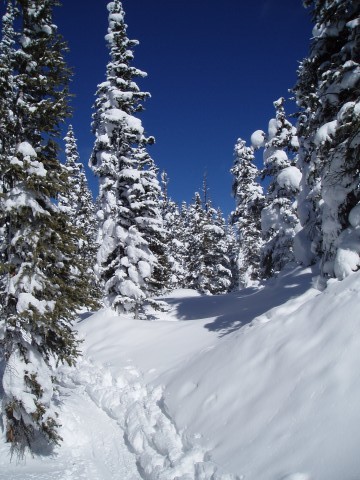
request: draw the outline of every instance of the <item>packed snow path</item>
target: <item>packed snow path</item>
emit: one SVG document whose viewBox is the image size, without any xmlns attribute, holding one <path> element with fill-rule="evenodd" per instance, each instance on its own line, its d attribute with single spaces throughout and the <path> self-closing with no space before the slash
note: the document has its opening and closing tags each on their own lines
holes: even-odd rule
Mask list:
<svg viewBox="0 0 360 480">
<path fill-rule="evenodd" d="M 136 462 L 136 475 L 133 466 L 127 476 L 110 478 L 157 480 L 235 480 L 235 477 L 220 472 L 217 466 L 206 458 L 206 452 L 199 446 L 194 445 L 193 442 L 184 441 L 182 436 L 166 413 L 163 404 L 162 387 L 150 388 L 142 380 L 140 373 L 132 366 L 125 367 L 122 372 L 117 378 L 113 377 L 109 369 L 98 367 L 83 359 L 77 369 L 63 369 L 60 373 L 65 386 L 72 388 L 83 388 L 85 392 L 98 408 L 117 424 L 119 431 L 123 432 L 124 442 Z M 129 465 L 128 459 L 124 457 L 125 465 Z"/>
<path fill-rule="evenodd" d="M 35 457 L 28 455 L 21 462 L 13 458 L 10 464 L 8 445 L 3 444 L 0 453 L 0 480 L 103 480 L 107 479 L 118 480 L 140 480 L 134 456 L 129 451 L 124 441 L 123 433 L 115 421 L 111 419 L 105 412 L 98 408 L 86 393 L 84 385 L 77 385 L 73 383 L 71 388 L 61 388 L 61 404 L 60 411 L 62 427 L 61 434 L 63 441 L 61 448 L 57 449 L 54 455 Z M 61 376 L 65 378 L 66 374 L 64 370 Z"/>
<path fill-rule="evenodd" d="M 14 460 L 9 466 L 8 452 L 0 451 L 1 458 L 0 463 L 8 472 L 4 475 L 0 473 L 0 480 L 81 480 L 237 480 L 234 476 L 221 473 L 215 464 L 206 459 L 206 451 L 190 442 L 184 440 L 162 407 L 162 389 L 158 387 L 151 389 L 144 384 L 138 371 L 132 367 L 125 367 L 121 375 L 114 379 L 109 369 L 98 367 L 84 359 L 74 368 L 61 367 L 58 373 L 61 389 L 61 413 L 63 445 L 54 455 L 28 458 L 19 463 Z"/>
</svg>

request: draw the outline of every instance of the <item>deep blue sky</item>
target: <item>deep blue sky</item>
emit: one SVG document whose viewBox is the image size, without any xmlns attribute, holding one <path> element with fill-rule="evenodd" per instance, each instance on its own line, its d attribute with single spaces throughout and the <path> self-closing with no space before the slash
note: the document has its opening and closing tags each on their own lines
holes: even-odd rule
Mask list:
<svg viewBox="0 0 360 480">
<path fill-rule="evenodd" d="M 204 171 L 207 171 L 210 193 L 214 206 L 220 206 L 227 215 L 235 207 L 231 194 L 231 177 L 229 173 L 233 160 L 233 147 L 238 136 L 248 140 L 254 129 L 265 129 L 274 112 L 272 102 L 281 96 L 289 97 L 288 89 L 294 85 L 298 63 L 308 53 L 311 30 L 310 12 L 304 9 L 300 0 L 123 0 L 129 37 L 139 40 L 140 44 L 135 50 L 134 66 L 148 72 L 148 77 L 141 81 L 141 88 L 151 93 L 152 98 L 146 102 L 146 111 L 141 116 L 146 132 L 156 137 L 156 145 L 150 148 L 150 152 L 159 168 L 167 171 L 170 178 L 170 195 L 178 202 L 191 200 L 195 191 L 201 189 Z M 63 0 L 63 6 L 55 11 L 55 21 L 70 47 L 68 62 L 74 68 L 75 74 L 72 84 L 74 115 L 72 120 L 82 161 L 87 164 L 94 140 L 90 130 L 92 107 L 97 84 L 104 80 L 108 54 L 104 38 L 107 28 L 107 0 Z M 89 171 L 89 183 L 95 191 L 97 181 Z"/>
</svg>

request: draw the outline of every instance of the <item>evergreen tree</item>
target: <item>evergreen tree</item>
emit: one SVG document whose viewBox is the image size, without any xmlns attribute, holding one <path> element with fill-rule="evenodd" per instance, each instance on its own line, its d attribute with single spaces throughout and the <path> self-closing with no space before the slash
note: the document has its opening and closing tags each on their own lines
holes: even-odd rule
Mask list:
<svg viewBox="0 0 360 480">
<path fill-rule="evenodd" d="M 85 265 L 89 275 L 92 279 L 91 283 L 93 287 L 91 292 L 95 299 L 100 296 L 94 271 L 94 267 L 96 260 L 96 254 L 98 247 L 96 242 L 97 232 L 97 223 L 95 213 L 95 208 L 91 193 L 89 189 L 84 169 L 80 159 L 77 147 L 77 143 L 72 126 L 70 125 L 65 139 L 65 152 L 66 156 L 65 169 L 67 173 L 69 181 L 67 190 L 59 196 L 59 208 L 68 215 L 72 224 L 81 234 L 78 238 L 78 254 L 81 259 L 80 261 Z"/>
<path fill-rule="evenodd" d="M 140 180 L 142 189 L 137 188 L 134 192 L 134 201 L 132 205 L 132 209 L 135 215 L 136 226 L 146 241 L 150 250 L 155 257 L 155 261 L 152 274 L 149 280 L 149 292 L 153 295 L 162 293 L 168 288 L 170 273 L 170 267 L 166 252 L 166 233 L 164 228 L 161 210 L 161 188 L 157 178 L 158 170 L 153 160 L 148 153 L 143 145 L 141 145 L 134 150 L 134 158 L 139 170 L 141 173 Z"/>
<path fill-rule="evenodd" d="M 0 151 L 2 155 L 8 155 L 13 154 L 14 143 L 13 139 L 14 113 L 12 109 L 14 102 L 15 91 L 14 86 L 13 71 L 15 59 L 15 48 L 16 34 L 14 28 L 14 18 L 16 11 L 12 2 L 7 2 L 6 7 L 6 12 L 2 19 L 2 35 L 0 43 Z"/>
<path fill-rule="evenodd" d="M 360 2 L 351 0 L 305 0 L 304 5 L 312 8 L 315 25 L 313 38 L 309 57 L 304 60 L 300 66 L 298 81 L 294 89 L 300 110 L 298 125 L 300 144 L 299 164 L 303 175 L 299 205 L 300 220 L 303 227 L 301 238 L 305 249 L 309 241 L 312 255 L 308 257 L 308 262 L 321 260 L 322 275 L 342 278 L 358 267 L 360 247 L 355 232 L 357 225 L 352 212 L 359 202 L 359 144 L 360 117 L 358 108 L 360 83 L 359 68 L 360 45 L 358 20 L 360 13 Z"/>
<path fill-rule="evenodd" d="M 194 201 L 189 207 L 187 211 L 188 220 L 187 227 L 187 246 L 186 253 L 187 275 L 186 283 L 188 287 L 197 290 L 202 291 L 202 279 L 205 272 L 203 243 L 204 237 L 205 212 L 203 206 L 200 194 L 196 192 L 194 197 Z"/>
<path fill-rule="evenodd" d="M 206 219 L 206 223 L 204 226 L 204 237 L 203 241 L 204 257 L 204 274 L 202 280 L 202 290 L 204 293 L 217 294 L 222 294 L 229 291 L 232 283 L 232 277 L 231 264 L 229 254 L 229 245 L 227 241 L 226 227 L 222 212 L 219 208 L 216 212 L 212 207 L 210 201 L 208 200 Z"/>
<path fill-rule="evenodd" d="M 64 139 L 65 143 L 65 153 L 66 155 L 65 168 L 68 174 L 69 180 L 69 186 L 68 190 L 59 196 L 59 204 L 62 210 L 67 213 L 75 224 L 78 215 L 80 199 L 80 178 L 82 169 L 82 165 L 79 161 L 79 153 L 78 153 L 76 140 L 74 134 L 73 128 L 70 124 L 67 134 Z"/>
<path fill-rule="evenodd" d="M 178 207 L 174 201 L 172 201 L 168 194 L 168 185 L 169 181 L 166 172 L 162 172 L 161 176 L 162 186 L 162 196 L 161 209 L 164 228 L 166 239 L 165 243 L 166 247 L 167 263 L 169 266 L 169 273 L 168 290 L 185 287 L 185 273 L 184 256 L 185 246 L 182 240 L 184 239 L 184 227 L 182 217 Z"/>
<path fill-rule="evenodd" d="M 187 231 L 188 235 L 187 254 L 187 273 L 188 271 L 187 283 L 188 287 L 195 289 L 202 293 L 209 294 L 214 294 L 225 293 L 230 289 L 231 283 L 231 271 L 230 260 L 228 256 L 228 248 L 225 225 L 221 212 L 213 209 L 207 194 L 206 182 L 204 182 L 204 197 L 208 199 L 204 206 L 198 191 L 195 194 L 194 203 L 190 206 L 188 211 L 189 221 Z"/>
<path fill-rule="evenodd" d="M 230 261 L 231 279 L 231 283 L 228 291 L 234 291 L 239 289 L 240 281 L 240 270 L 238 265 L 240 248 L 239 242 L 238 229 L 232 223 L 232 217 L 231 215 L 226 225 L 226 239 L 228 247 L 227 254 Z"/>
<path fill-rule="evenodd" d="M 97 214 L 100 221 L 100 246 L 97 262 L 97 273 L 105 288 L 105 303 L 120 313 L 134 313 L 136 317 L 142 312 L 145 300 L 150 298 L 153 293 L 153 273 L 159 263 L 155 255 L 149 248 L 149 238 L 145 238 L 149 230 L 145 231 L 148 227 L 152 229 L 159 220 L 153 198 L 145 198 L 145 186 L 148 194 L 152 188 L 152 196 L 157 188 L 153 185 L 150 189 L 146 184 L 153 173 L 151 169 L 144 170 L 144 165 L 148 164 L 149 159 L 143 157 L 145 144 L 153 143 L 154 139 L 145 137 L 141 121 L 133 115 L 142 110 L 142 103 L 150 94 L 140 91 L 134 80 L 138 77 L 143 77 L 147 74 L 130 65 L 133 59 L 133 49 L 138 42 L 127 38 L 122 5 L 119 0 L 108 3 L 109 17 L 109 26 L 106 38 L 110 49 L 110 60 L 107 66 L 106 82 L 99 84 L 93 119 L 93 128 L 96 138 L 90 164 L 100 181 L 100 186 L 98 203 L 99 209 Z M 152 226 L 148 225 L 151 218 Z"/>
<path fill-rule="evenodd" d="M 192 235 L 190 225 L 191 225 L 190 216 L 190 206 L 184 200 L 181 204 L 179 222 L 176 228 L 176 240 L 180 242 L 178 246 L 181 250 L 182 247 L 182 262 L 184 270 L 182 288 L 189 288 L 190 269 L 190 263 L 189 246 L 192 239 L 191 236 Z"/>
<path fill-rule="evenodd" d="M 294 239 L 298 224 L 298 219 L 296 209 L 296 196 L 298 192 L 301 174 L 296 165 L 295 153 L 298 147 L 298 142 L 295 129 L 287 119 L 283 105 L 284 97 L 274 102 L 276 117 L 269 122 L 269 129 L 264 149 L 264 168 L 262 172 L 262 180 L 266 179 L 269 183 L 264 207 L 261 213 L 261 220 L 264 243 L 261 256 L 261 267 L 262 277 L 267 278 L 282 270 L 285 265 L 295 261 L 294 250 Z"/>
<path fill-rule="evenodd" d="M 246 142 L 239 138 L 235 146 L 234 157 L 235 155 L 234 164 L 230 172 L 234 175 L 233 186 L 233 195 L 235 199 L 236 207 L 231 216 L 231 222 L 236 228 L 239 241 L 239 247 L 236 264 L 237 264 L 239 284 L 238 288 L 247 287 L 259 281 L 260 277 L 260 255 L 262 244 L 261 221 L 261 212 L 264 206 L 264 197 L 262 188 L 257 181 L 260 173 L 254 163 L 254 151 L 252 147 L 247 147 Z"/>
<path fill-rule="evenodd" d="M 51 445 L 59 442 L 57 413 L 53 409 L 54 379 L 51 360 L 73 364 L 78 354 L 78 342 L 71 327 L 77 307 L 92 302 L 87 296 L 88 278 L 81 265 L 76 260 L 75 231 L 65 214 L 61 212 L 53 201 L 67 188 L 67 177 L 57 158 L 60 124 L 69 113 L 68 102 L 68 82 L 70 73 L 63 59 L 65 45 L 52 20 L 52 9 L 58 3 L 54 0 L 39 1 L 17 0 L 15 24 L 20 30 L 12 47 L 16 54 L 11 58 L 12 94 L 7 100 L 9 112 L 2 121 L 2 140 L 0 164 L 1 193 L 0 202 L 0 227 L 4 233 L 4 241 L 1 245 L 0 326 L 0 351 L 6 366 L 2 380 L 4 393 L 2 407 L 5 423 L 7 441 L 12 443 L 13 451 L 22 454 L 27 446 L 31 448 L 35 440 L 41 437 Z M 11 11 L 8 0 L 7 16 Z M 1 55 L 5 52 L 2 42 Z"/>
</svg>

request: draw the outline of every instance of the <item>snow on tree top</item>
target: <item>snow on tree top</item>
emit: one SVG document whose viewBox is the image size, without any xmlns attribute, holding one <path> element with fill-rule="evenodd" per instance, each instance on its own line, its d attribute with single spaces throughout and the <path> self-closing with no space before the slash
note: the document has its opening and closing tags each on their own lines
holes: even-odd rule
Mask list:
<svg viewBox="0 0 360 480">
<path fill-rule="evenodd" d="M 275 137 L 277 133 L 278 129 L 278 123 L 276 119 L 275 118 L 271 118 L 273 119 L 270 119 L 268 127 L 268 138 L 269 140 Z"/>
<path fill-rule="evenodd" d="M 261 130 L 256 130 L 251 136 L 251 143 L 254 149 L 258 149 L 264 146 L 265 142 L 266 136 L 265 132 Z"/>
</svg>

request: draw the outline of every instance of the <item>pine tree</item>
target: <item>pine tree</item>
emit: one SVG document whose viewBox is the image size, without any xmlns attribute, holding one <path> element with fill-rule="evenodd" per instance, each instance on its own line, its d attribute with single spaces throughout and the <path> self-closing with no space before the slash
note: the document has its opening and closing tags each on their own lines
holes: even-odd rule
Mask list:
<svg viewBox="0 0 360 480">
<path fill-rule="evenodd" d="M 91 284 L 92 288 L 91 293 L 94 298 L 99 298 L 100 294 L 94 271 L 94 267 L 96 260 L 96 254 L 98 247 L 96 240 L 97 236 L 97 222 L 95 214 L 95 208 L 91 193 L 89 189 L 84 169 L 79 156 L 77 144 L 72 125 L 71 124 L 65 137 L 65 152 L 66 156 L 65 169 L 69 179 L 67 190 L 60 195 L 58 201 L 60 209 L 68 215 L 72 224 L 81 234 L 78 238 L 78 253 L 81 263 L 86 266 L 87 271 L 92 280 Z"/>
<path fill-rule="evenodd" d="M 231 214 L 226 224 L 226 241 L 228 246 L 227 253 L 228 257 L 230 261 L 231 279 L 231 283 L 229 288 L 229 292 L 238 290 L 240 283 L 240 271 L 238 262 L 239 260 L 240 245 L 239 241 L 238 230 L 232 223 L 232 217 Z"/>
<path fill-rule="evenodd" d="M 73 364 L 78 354 L 78 342 L 71 327 L 76 308 L 91 301 L 87 296 L 87 277 L 81 265 L 76 262 L 74 239 L 77 233 L 53 201 L 67 188 L 67 177 L 57 158 L 60 123 L 69 115 L 68 100 L 68 84 L 70 72 L 63 59 L 65 45 L 52 20 L 52 11 L 57 2 L 52 0 L 34 2 L 26 0 L 17 0 L 15 11 L 15 24 L 21 29 L 17 35 L 11 33 L 12 20 L 7 17 L 10 48 L 7 53 L 2 40 L 1 55 L 9 55 L 8 71 L 11 78 L 11 87 L 6 106 L 0 106 L 8 110 L 1 121 L 0 177 L 1 181 L 0 214 L 0 226 L 5 236 L 1 245 L 0 324 L 0 350 L 5 366 L 2 382 L 4 392 L 2 405 L 7 441 L 12 443 L 12 449 L 20 455 L 40 437 L 52 445 L 59 442 L 57 414 L 53 407 L 54 375 L 51 367 L 52 361 Z M 6 15 L 10 15 L 12 1 L 8 0 Z"/>
<path fill-rule="evenodd" d="M 2 35 L 0 43 L 0 154 L 4 157 L 14 155 L 14 147 L 15 143 L 14 138 L 14 129 L 15 125 L 14 108 L 16 93 L 14 85 L 14 65 L 16 53 L 15 44 L 18 36 L 14 28 L 15 17 L 18 13 L 18 8 L 10 1 L 6 3 L 6 12 L 2 19 Z"/>
<path fill-rule="evenodd" d="M 66 157 L 65 166 L 69 179 L 69 186 L 68 191 L 59 196 L 59 204 L 62 210 L 66 212 L 74 223 L 75 222 L 78 214 L 80 198 L 80 177 L 82 169 L 82 165 L 79 161 L 79 155 L 72 125 L 70 125 L 67 134 L 64 139 L 65 141 L 65 151 Z"/>
<path fill-rule="evenodd" d="M 266 179 L 269 183 L 264 207 L 261 213 L 261 220 L 264 243 L 261 256 L 261 265 L 262 277 L 267 278 L 282 270 L 287 265 L 295 261 L 294 250 L 294 239 L 298 225 L 298 219 L 296 209 L 296 196 L 299 190 L 301 174 L 296 165 L 295 153 L 299 147 L 295 129 L 286 118 L 284 107 L 284 97 L 274 102 L 276 117 L 269 122 L 269 129 L 264 149 L 264 168 L 262 172 L 262 180 Z"/>
<path fill-rule="evenodd" d="M 203 206 L 200 194 L 196 191 L 193 203 L 188 207 L 187 212 L 188 221 L 186 235 L 187 233 L 187 243 L 186 256 L 187 274 L 186 283 L 188 288 L 192 288 L 199 291 L 202 291 L 202 279 L 205 272 L 203 243 L 204 237 L 205 212 Z"/>
<path fill-rule="evenodd" d="M 110 60 L 107 66 L 106 82 L 99 84 L 93 119 L 93 130 L 96 136 L 95 144 L 90 161 L 90 166 L 99 178 L 100 184 L 97 215 L 100 221 L 101 241 L 97 262 L 97 273 L 105 288 L 105 303 L 119 313 L 133 313 L 136 317 L 143 312 L 144 303 L 153 293 L 153 272 L 159 264 L 155 255 L 150 249 L 145 226 L 158 221 L 157 213 L 154 209 L 153 199 L 145 199 L 145 189 L 149 194 L 150 188 L 145 184 L 153 173 L 150 168 L 144 171 L 144 165 L 150 161 L 143 158 L 145 145 L 153 143 L 154 139 L 145 137 L 141 121 L 133 115 L 142 110 L 142 101 L 149 97 L 148 93 L 140 91 L 134 79 L 147 75 L 131 65 L 133 58 L 133 49 L 138 42 L 127 38 L 122 5 L 119 0 L 108 3 L 109 17 L 109 26 L 106 38 L 110 49 Z M 153 183 L 151 196 L 157 190 Z"/>
<path fill-rule="evenodd" d="M 167 262 L 169 266 L 169 274 L 168 289 L 171 290 L 179 288 L 185 288 L 185 273 L 184 256 L 185 246 L 183 242 L 184 238 L 184 230 L 183 219 L 177 205 L 168 195 L 168 186 L 169 180 L 166 172 L 162 172 L 161 176 L 162 188 L 162 195 L 161 210 L 166 241 L 165 239 Z"/>
<path fill-rule="evenodd" d="M 355 230 L 357 226 L 353 209 L 356 209 L 360 199 L 359 186 L 359 140 L 360 118 L 358 106 L 360 81 L 359 70 L 360 43 L 358 20 L 360 13 L 360 2 L 351 0 L 305 0 L 304 5 L 312 8 L 315 25 L 314 34 L 309 57 L 302 62 L 299 71 L 299 78 L 294 90 L 300 110 L 298 122 L 298 130 L 300 138 L 300 165 L 303 175 L 299 205 L 300 218 L 303 228 L 302 239 L 310 243 L 312 256 L 308 262 L 320 260 L 323 276 L 335 276 L 342 278 L 358 268 L 360 247 Z"/>
<path fill-rule="evenodd" d="M 189 246 L 191 242 L 192 238 L 190 207 L 185 201 L 182 201 L 179 213 L 180 213 L 179 221 L 176 227 L 175 235 L 176 240 L 180 242 L 178 246 L 181 250 L 182 254 L 182 263 L 184 271 L 183 281 L 182 286 L 184 288 L 189 288 L 190 268 L 190 255 Z"/>
<path fill-rule="evenodd" d="M 257 181 L 260 173 L 254 163 L 254 151 L 252 147 L 247 147 L 246 142 L 239 138 L 235 146 L 234 157 L 235 155 L 234 164 L 230 172 L 234 175 L 233 186 L 233 195 L 236 205 L 236 209 L 232 212 L 231 221 L 236 228 L 239 241 L 239 247 L 236 264 L 237 264 L 239 284 L 238 288 L 247 287 L 252 285 L 260 280 L 260 255 L 262 244 L 261 221 L 261 212 L 264 206 L 264 197 L 262 188 Z"/>
<path fill-rule="evenodd" d="M 206 275 L 203 275 L 202 282 L 202 290 L 204 293 L 217 294 L 227 293 L 230 289 L 232 282 L 232 277 L 231 264 L 229 254 L 229 245 L 227 239 L 225 221 L 221 209 L 213 209 L 208 199 L 207 208 L 206 223 L 204 226 L 204 237 L 203 241 L 204 257 L 204 263 Z"/>
<path fill-rule="evenodd" d="M 142 189 L 135 189 L 132 210 L 135 215 L 136 226 L 148 245 L 150 250 L 155 257 L 155 261 L 152 274 L 149 280 L 149 291 L 152 296 L 163 293 L 167 288 L 169 283 L 170 267 L 166 253 L 166 234 L 164 229 L 163 220 L 161 213 L 161 188 L 157 177 L 158 170 L 144 145 L 141 145 L 134 150 L 134 158 L 139 170 L 141 173 L 140 180 Z M 151 303 L 156 306 L 154 302 Z"/>
<path fill-rule="evenodd" d="M 225 224 L 221 211 L 216 212 L 213 208 L 207 192 L 206 181 L 204 183 L 204 196 L 207 200 L 204 205 L 199 192 L 195 193 L 194 203 L 190 205 L 188 212 L 189 222 L 187 228 L 188 239 L 186 260 L 188 276 L 186 281 L 188 288 L 193 288 L 204 294 L 216 294 L 225 293 L 230 289 L 231 283 L 231 272 L 230 259 L 228 256 L 228 248 Z"/>
</svg>

